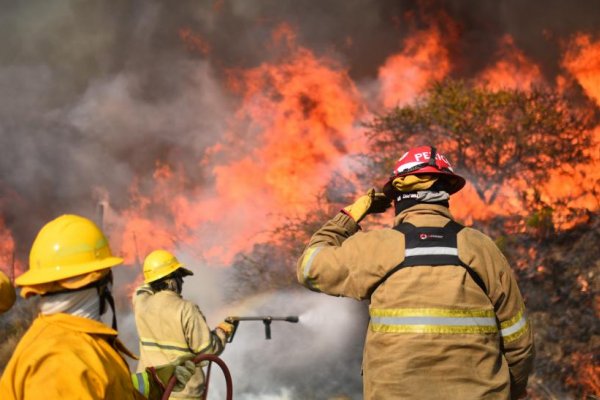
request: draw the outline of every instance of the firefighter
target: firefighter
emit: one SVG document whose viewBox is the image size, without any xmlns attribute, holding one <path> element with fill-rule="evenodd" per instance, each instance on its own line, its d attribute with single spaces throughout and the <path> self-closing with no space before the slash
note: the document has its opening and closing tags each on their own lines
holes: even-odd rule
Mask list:
<svg viewBox="0 0 600 400">
<path fill-rule="evenodd" d="M 21 296 L 27 298 L 39 294 L 39 314 L 18 344 L 0 380 L 0 396 L 3 400 L 18 399 L 131 399 L 142 398 L 159 399 L 169 378 L 176 373 L 180 390 L 190 377 L 195 367 L 190 360 L 152 368 L 132 376 L 122 355 L 134 357 L 117 338 L 113 299 L 111 294 L 112 278 L 111 267 L 121 264 L 123 260 L 113 256 L 103 233 L 91 220 L 75 215 L 63 215 L 49 222 L 40 230 L 31 247 L 28 271 L 17 278 L 15 282 L 21 289 Z M 113 328 L 101 323 L 101 316 L 109 305 L 113 312 Z"/>
<path fill-rule="evenodd" d="M 525 395 L 528 376 L 532 370 L 534 348 L 532 330 L 526 315 L 524 302 L 507 260 L 489 237 L 473 228 L 464 227 L 453 220 L 449 207 L 449 197 L 465 186 L 465 179 L 454 173 L 448 160 L 433 147 L 423 146 L 411 149 L 396 162 L 394 170 L 382 193 L 371 190 L 322 226 L 311 238 L 297 265 L 298 280 L 310 289 L 328 294 L 369 301 L 370 321 L 363 354 L 363 387 L 365 399 L 517 399 Z M 391 200 L 395 208 L 394 227 L 362 232 L 358 223 L 368 214 L 384 212 L 390 205 Z"/>
<path fill-rule="evenodd" d="M 234 326 L 224 321 L 213 330 L 209 328 L 204 316 L 197 305 L 182 298 L 183 278 L 194 274 L 184 267 L 173 254 L 165 250 L 155 250 L 146 257 L 143 264 L 144 284 L 137 288 L 133 300 L 134 315 L 140 342 L 140 358 L 137 370 L 142 370 L 150 365 L 163 364 L 171 362 L 179 357 L 192 357 L 198 354 L 210 354 L 219 355 L 224 349 L 228 337 L 232 334 Z M 171 398 L 201 399 L 203 395 L 205 384 L 205 377 L 202 369 L 199 365 L 183 391 L 171 394 Z"/>
<path fill-rule="evenodd" d="M 9 278 L 4 272 L 0 271 L 0 314 L 6 312 L 12 307 L 15 302 L 16 298 L 15 290 L 11 283 Z"/>
</svg>

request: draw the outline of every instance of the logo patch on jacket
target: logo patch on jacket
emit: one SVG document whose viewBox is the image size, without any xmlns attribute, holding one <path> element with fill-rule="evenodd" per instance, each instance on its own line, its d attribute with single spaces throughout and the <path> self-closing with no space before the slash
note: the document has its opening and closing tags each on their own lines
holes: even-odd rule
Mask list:
<svg viewBox="0 0 600 400">
<path fill-rule="evenodd" d="M 429 233 L 420 233 L 419 235 L 419 239 L 422 240 L 444 240 L 444 235 Z"/>
</svg>

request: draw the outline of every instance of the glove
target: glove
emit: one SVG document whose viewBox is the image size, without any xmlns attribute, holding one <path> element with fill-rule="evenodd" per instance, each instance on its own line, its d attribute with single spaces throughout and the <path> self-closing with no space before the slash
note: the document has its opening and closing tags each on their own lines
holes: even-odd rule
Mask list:
<svg viewBox="0 0 600 400">
<path fill-rule="evenodd" d="M 222 322 L 215 328 L 222 330 L 225 334 L 226 338 L 227 338 L 231 337 L 233 333 L 236 328 L 235 324 L 231 323 L 226 320 Z"/>
<path fill-rule="evenodd" d="M 387 210 L 391 205 L 391 200 L 386 197 L 384 193 L 377 193 L 373 187 L 366 194 L 360 197 L 351 205 L 345 207 L 342 211 L 354 219 L 357 224 L 368 214 L 381 213 Z"/>
<path fill-rule="evenodd" d="M 182 365 L 176 366 L 173 374 L 176 378 L 177 382 L 174 387 L 173 391 L 177 392 L 183 390 L 191 378 L 194 374 L 196 370 L 196 364 L 190 360 L 186 360 Z"/>
<path fill-rule="evenodd" d="M 183 390 L 196 370 L 196 364 L 191 359 L 195 355 L 188 355 L 177 358 L 178 359 L 171 363 L 160 366 L 146 368 L 147 370 L 152 377 L 155 384 L 161 388 L 163 392 L 166 388 L 172 376 L 176 377 L 177 381 L 173 389 L 174 392 L 181 391 Z"/>
</svg>

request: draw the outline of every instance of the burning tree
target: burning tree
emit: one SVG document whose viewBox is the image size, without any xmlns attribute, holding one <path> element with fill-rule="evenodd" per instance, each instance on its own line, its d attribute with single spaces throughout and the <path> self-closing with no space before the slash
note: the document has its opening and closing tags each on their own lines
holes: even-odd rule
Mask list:
<svg viewBox="0 0 600 400">
<path fill-rule="evenodd" d="M 456 168 L 466 175 L 481 199 L 487 204 L 493 203 L 503 185 L 518 181 L 536 184 L 546 180 L 551 169 L 558 165 L 570 165 L 583 162 L 588 157 L 584 151 L 590 143 L 590 136 L 585 132 L 593 126 L 593 114 L 585 107 L 576 108 L 570 107 L 571 99 L 560 93 L 546 88 L 533 88 L 527 91 L 515 89 L 490 90 L 459 80 L 446 80 L 435 83 L 415 104 L 395 108 L 368 123 L 373 161 L 389 172 L 395 155 L 402 154 L 409 144 L 415 144 L 416 138 L 442 147 Z"/>
</svg>

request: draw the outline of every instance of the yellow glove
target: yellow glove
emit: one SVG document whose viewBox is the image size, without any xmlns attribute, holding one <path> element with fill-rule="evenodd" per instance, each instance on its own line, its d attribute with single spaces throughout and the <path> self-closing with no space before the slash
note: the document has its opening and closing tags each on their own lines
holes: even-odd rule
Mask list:
<svg viewBox="0 0 600 400">
<path fill-rule="evenodd" d="M 366 194 L 360 197 L 352 204 L 344 208 L 343 211 L 344 212 L 354 219 L 355 223 L 359 223 L 366 215 L 376 213 L 381 213 L 387 210 L 391 205 L 391 200 L 386 197 L 383 193 L 377 193 L 373 187 Z"/>
<path fill-rule="evenodd" d="M 233 334 L 233 333 L 236 328 L 234 324 L 227 321 L 223 321 L 215 328 L 222 330 L 225 334 L 227 339 L 228 338 Z"/>
</svg>

